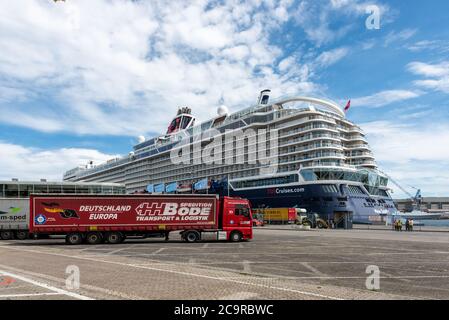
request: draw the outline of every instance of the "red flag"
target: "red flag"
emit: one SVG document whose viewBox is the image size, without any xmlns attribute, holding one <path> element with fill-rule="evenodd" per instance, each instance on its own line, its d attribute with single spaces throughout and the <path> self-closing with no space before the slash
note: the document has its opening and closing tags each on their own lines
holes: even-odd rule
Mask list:
<svg viewBox="0 0 449 320">
<path fill-rule="evenodd" d="M 351 100 L 349 100 L 346 105 L 344 109 L 344 112 L 347 112 L 349 109 L 351 105 Z"/>
</svg>

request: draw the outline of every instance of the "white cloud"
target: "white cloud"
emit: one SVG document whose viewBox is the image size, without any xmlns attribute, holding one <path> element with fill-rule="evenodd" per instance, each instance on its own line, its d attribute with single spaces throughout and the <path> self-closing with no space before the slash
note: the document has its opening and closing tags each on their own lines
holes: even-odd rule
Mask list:
<svg viewBox="0 0 449 320">
<path fill-rule="evenodd" d="M 445 53 L 449 51 L 449 43 L 448 41 L 440 40 L 421 40 L 407 46 L 407 49 L 414 52 L 419 52 L 427 50 L 428 51 L 436 52 Z"/>
<path fill-rule="evenodd" d="M 409 39 L 414 36 L 417 32 L 417 29 L 404 29 L 403 31 L 397 32 L 391 31 L 385 38 L 384 46 L 388 46 L 395 43 L 404 41 Z"/>
<path fill-rule="evenodd" d="M 365 22 L 363 17 L 367 17 L 366 8 L 371 5 L 377 5 L 380 10 L 382 25 L 390 23 L 392 18 L 395 13 L 388 5 L 382 4 L 377 1 L 351 0 L 306 0 L 300 2 L 294 14 L 296 23 L 303 29 L 309 40 L 313 41 L 318 47 L 340 39 L 356 28 L 365 28 Z M 340 27 L 336 27 L 334 20 L 335 17 L 341 18 L 345 16 L 347 22 Z"/>
<path fill-rule="evenodd" d="M 429 79 L 417 80 L 414 83 L 418 86 L 439 91 L 446 93 L 449 93 L 449 61 L 445 61 L 438 64 L 431 64 L 420 62 L 414 62 L 410 63 L 407 67 L 409 71 L 417 75 L 423 76 Z"/>
<path fill-rule="evenodd" d="M 423 92 L 417 90 L 413 91 L 407 90 L 385 90 L 387 91 L 382 91 L 375 94 L 363 97 L 352 99 L 352 106 L 357 107 L 357 106 L 372 107 L 380 107 L 388 105 L 393 103 L 411 99 L 421 96 Z"/>
<path fill-rule="evenodd" d="M 446 123 L 442 122 L 431 124 L 425 121 L 424 114 L 422 120 L 417 122 L 421 125 L 404 124 L 391 121 L 379 121 L 361 124 L 361 126 L 366 133 L 380 168 L 396 180 L 400 185 L 408 190 L 413 191 L 409 186 L 414 186 L 422 189 L 425 196 L 438 195 L 443 195 L 447 196 L 449 192 L 449 170 L 447 170 L 449 163 L 449 148 L 445 148 L 449 143 L 449 129 Z M 392 184 L 388 185 L 395 190 L 395 197 L 404 196 L 402 192 Z"/>
<path fill-rule="evenodd" d="M 348 53 L 349 52 L 348 48 L 344 47 L 340 48 L 338 48 L 328 51 L 326 51 L 322 53 L 317 57 L 316 62 L 319 66 L 323 67 L 327 67 L 333 64 L 334 64 L 345 57 Z"/>
<path fill-rule="evenodd" d="M 241 3 L 235 0 L 230 0 L 220 3 L 173 1 L 113 1 L 99 0 L 94 2 L 86 0 L 59 2 L 28 1 L 26 6 L 14 1 L 0 1 L 0 90 L 5 93 L 0 100 L 0 122 L 51 132 L 60 131 L 85 134 L 116 134 L 137 135 L 143 133 L 164 131 L 179 105 L 189 105 L 202 121 L 215 114 L 215 108 L 223 102 L 234 110 L 254 103 L 260 89 L 270 87 L 281 93 L 294 91 L 308 93 L 316 87 L 309 77 L 309 73 L 304 65 L 295 67 L 294 75 L 280 75 L 272 71 L 276 62 L 284 56 L 282 50 L 269 42 L 270 34 L 289 18 L 290 1 L 252 1 Z"/>
<path fill-rule="evenodd" d="M 62 174 L 67 170 L 82 164 L 87 164 L 89 160 L 95 163 L 101 163 L 114 156 L 101 153 L 95 150 L 87 149 L 67 148 L 51 150 L 44 150 L 26 147 L 20 145 L 5 143 L 0 141 L 0 172 L 0 180 L 8 180 L 12 178 L 18 178 L 24 180 L 37 180 L 43 178 L 51 180 L 62 180 Z"/>
</svg>

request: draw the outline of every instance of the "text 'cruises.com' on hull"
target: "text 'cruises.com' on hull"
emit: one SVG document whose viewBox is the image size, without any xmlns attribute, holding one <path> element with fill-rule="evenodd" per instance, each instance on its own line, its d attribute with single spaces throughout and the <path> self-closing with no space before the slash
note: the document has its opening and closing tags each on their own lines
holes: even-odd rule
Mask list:
<svg viewBox="0 0 449 320">
<path fill-rule="evenodd" d="M 379 170 L 362 129 L 345 118 L 345 114 L 337 104 L 326 100 L 308 97 L 298 97 L 280 98 L 270 103 L 270 90 L 263 90 L 256 105 L 230 114 L 225 106 L 218 107 L 218 116 L 197 125 L 189 107 L 180 108 L 165 134 L 149 139 L 142 138 L 129 155 L 95 166 L 91 163 L 68 171 L 64 175 L 64 181 L 112 182 L 125 184 L 128 193 L 144 192 L 159 193 L 217 192 L 249 198 L 254 208 L 296 207 L 317 213 L 325 220 L 344 223 L 346 228 L 354 223 L 382 223 L 385 215 L 391 215 L 396 209 L 387 189 L 388 177 Z"/>
</svg>

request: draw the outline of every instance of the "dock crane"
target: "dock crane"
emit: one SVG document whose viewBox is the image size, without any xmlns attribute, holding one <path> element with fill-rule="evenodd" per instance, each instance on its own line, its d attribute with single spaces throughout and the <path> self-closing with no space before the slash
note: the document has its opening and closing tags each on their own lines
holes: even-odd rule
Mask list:
<svg viewBox="0 0 449 320">
<path fill-rule="evenodd" d="M 416 194 L 414 196 L 403 187 L 396 181 L 390 176 L 384 172 L 378 169 L 379 172 L 383 174 L 395 185 L 402 191 L 411 199 L 412 203 L 412 210 L 416 210 L 420 211 L 421 205 L 422 200 L 421 189 L 417 188 L 413 186 L 408 186 L 416 190 Z"/>
</svg>

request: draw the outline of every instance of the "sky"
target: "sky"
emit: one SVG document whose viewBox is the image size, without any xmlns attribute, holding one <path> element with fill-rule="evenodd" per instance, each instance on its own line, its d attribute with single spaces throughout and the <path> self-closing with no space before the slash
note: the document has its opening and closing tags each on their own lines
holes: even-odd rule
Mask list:
<svg viewBox="0 0 449 320">
<path fill-rule="evenodd" d="M 140 135 L 151 137 L 165 131 L 178 106 L 188 105 L 200 121 L 215 116 L 217 107 L 224 104 L 233 112 L 255 104 L 260 89 L 271 88 L 273 98 L 290 95 L 303 95 L 334 100 L 343 107 L 349 98 L 352 103 L 346 117 L 363 128 L 380 168 L 411 193 L 419 187 L 424 196 L 449 196 L 449 32 L 447 16 L 449 2 L 445 0 L 419 1 L 312 0 L 186 1 L 29 0 L 0 2 L 0 179 L 8 180 L 12 178 L 61 180 L 63 172 L 92 160 L 97 164 L 130 151 Z M 373 28 L 373 5 L 379 14 L 379 27 Z M 394 184 L 390 184 L 396 198 L 406 196 Z"/>
</svg>

